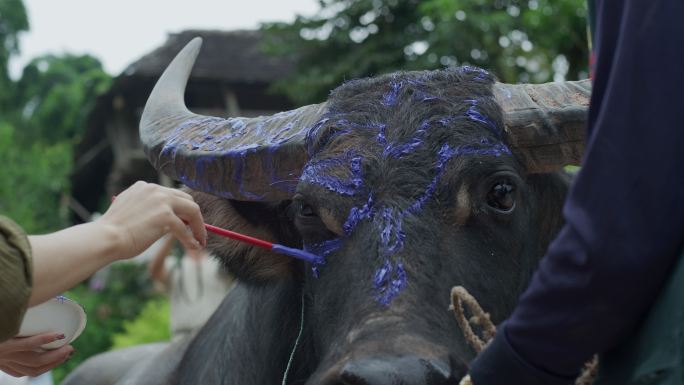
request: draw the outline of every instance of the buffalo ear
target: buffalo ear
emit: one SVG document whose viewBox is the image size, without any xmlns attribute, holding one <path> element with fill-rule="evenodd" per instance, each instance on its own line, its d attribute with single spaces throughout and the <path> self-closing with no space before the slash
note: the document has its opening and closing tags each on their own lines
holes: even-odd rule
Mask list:
<svg viewBox="0 0 684 385">
<path fill-rule="evenodd" d="M 300 239 L 287 217 L 286 212 L 289 201 L 285 201 L 273 203 L 251 202 L 230 200 L 194 190 L 184 188 L 195 200 L 199 205 L 206 223 L 271 242 L 283 244 L 292 247 L 301 247 Z M 219 259 L 226 269 L 240 280 L 247 283 L 260 284 L 279 279 L 286 279 L 292 277 L 294 270 L 299 262 L 280 254 L 245 243 L 209 233 L 207 249 L 214 257 Z"/>
</svg>

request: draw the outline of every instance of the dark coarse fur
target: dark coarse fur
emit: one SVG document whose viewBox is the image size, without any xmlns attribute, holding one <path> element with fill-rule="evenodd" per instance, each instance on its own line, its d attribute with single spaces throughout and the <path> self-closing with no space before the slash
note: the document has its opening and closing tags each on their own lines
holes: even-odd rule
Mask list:
<svg viewBox="0 0 684 385">
<path fill-rule="evenodd" d="M 300 238 L 291 225 L 286 212 L 290 202 L 268 203 L 229 201 L 215 196 L 200 192 L 188 190 L 200 206 L 205 222 L 264 240 L 283 244 L 287 246 L 299 246 L 301 242 Z M 279 278 L 288 278 L 292 273 L 291 260 L 263 249 L 210 233 L 208 241 L 208 247 L 230 272 L 237 276 L 242 281 L 252 283 L 260 283 Z"/>
<path fill-rule="evenodd" d="M 305 264 L 227 240 L 212 238 L 211 249 L 241 281 L 190 345 L 175 375 L 174 384 L 227 384 L 256 385 L 280 383 L 299 329 L 301 305 L 304 305 L 304 330 L 287 379 L 293 384 L 377 383 L 371 378 L 396 378 L 396 383 L 426 383 L 428 377 L 440 383 L 455 383 L 473 356 L 448 309 L 451 286 L 465 285 L 498 324 L 510 313 L 550 240 L 561 226 L 560 212 L 569 181 L 560 173 L 532 175 L 503 147 L 502 113 L 491 93 L 492 76 L 478 69 L 464 68 L 438 71 L 400 73 L 349 82 L 331 93 L 326 121 L 309 135 L 310 165 L 332 164 L 301 179 L 289 210 L 290 202 L 252 203 L 229 201 L 193 191 L 207 222 L 299 248 L 338 238 L 341 246 L 329 253 L 317 279 Z M 385 305 L 378 300 L 377 271 L 384 263 L 403 264 L 407 282 Z M 487 201 L 493 187 L 502 183 L 514 185 L 515 208 L 507 212 L 493 208 Z M 345 225 L 365 205 L 370 211 L 345 233 Z M 388 238 L 402 244 L 388 253 Z M 303 206 L 309 207 L 318 215 L 302 215 Z M 346 193 L 339 193 L 336 180 L 345 185 Z M 382 213 L 394 220 L 389 226 Z"/>
<path fill-rule="evenodd" d="M 299 324 L 300 303 L 299 298 L 299 286 L 294 280 L 287 279 L 257 286 L 240 284 L 233 289 L 186 351 L 185 358 L 179 366 L 173 384 L 279 384 L 287 362 L 287 357 L 294 342 Z"/>
</svg>

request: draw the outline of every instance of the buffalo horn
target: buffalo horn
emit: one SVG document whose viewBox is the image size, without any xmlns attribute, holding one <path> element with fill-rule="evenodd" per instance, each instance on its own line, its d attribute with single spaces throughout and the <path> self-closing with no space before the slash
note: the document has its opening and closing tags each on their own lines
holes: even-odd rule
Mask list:
<svg viewBox="0 0 684 385">
<path fill-rule="evenodd" d="M 140 135 L 144 150 L 155 168 L 195 189 L 231 199 L 275 201 L 291 198 L 307 158 L 305 140 L 308 130 L 319 121 L 325 110 L 325 104 L 311 105 L 273 115 L 253 118 L 220 118 L 194 114 L 187 109 L 184 102 L 184 93 L 186 84 L 202 43 L 201 38 L 195 38 L 180 52 L 165 71 L 152 91 L 143 112 L 140 124 Z"/>
<path fill-rule="evenodd" d="M 579 165 L 583 153 L 591 88 L 590 80 L 533 85 L 529 84 L 514 85 L 499 83 L 494 84 L 494 94 L 503 111 L 504 122 L 506 134 L 506 141 L 513 152 L 527 167 L 530 173 L 541 173 L 556 170 L 566 165 Z"/>
</svg>

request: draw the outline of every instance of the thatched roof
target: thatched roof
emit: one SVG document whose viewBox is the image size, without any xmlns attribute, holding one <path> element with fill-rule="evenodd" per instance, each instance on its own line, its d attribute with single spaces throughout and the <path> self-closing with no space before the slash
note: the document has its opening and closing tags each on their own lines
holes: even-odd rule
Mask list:
<svg viewBox="0 0 684 385">
<path fill-rule="evenodd" d="M 292 68 L 292 63 L 283 59 L 267 55 L 262 51 L 261 44 L 264 35 L 259 31 L 249 30 L 227 31 L 188 30 L 179 33 L 171 34 L 163 46 L 156 49 L 130 65 L 123 71 L 122 76 L 158 77 L 179 51 L 193 38 L 198 36 L 203 38 L 203 45 L 193 70 L 192 77 L 198 79 L 209 79 L 235 83 L 246 83 L 259 82 L 270 83 L 277 79 L 285 73 L 289 73 Z"/>
<path fill-rule="evenodd" d="M 133 63 L 114 80 L 109 90 L 98 97 L 94 109 L 89 113 L 86 131 L 75 151 L 75 167 L 71 177 L 73 198 L 89 211 L 97 209 L 99 203 L 108 200 L 107 196 L 116 193 L 137 179 L 156 181 L 157 173 L 147 160 L 139 143 L 137 128 L 140 113 L 155 83 L 170 62 L 186 43 L 195 37 L 202 37 L 204 43 L 186 89 L 185 98 L 189 108 L 207 111 L 226 111 L 226 91 L 232 92 L 242 112 L 282 111 L 294 107 L 285 96 L 272 94 L 268 90 L 272 83 L 293 70 L 292 62 L 282 58 L 268 56 L 261 51 L 262 33 L 258 31 L 221 31 L 189 30 L 170 35 L 164 44 Z"/>
</svg>

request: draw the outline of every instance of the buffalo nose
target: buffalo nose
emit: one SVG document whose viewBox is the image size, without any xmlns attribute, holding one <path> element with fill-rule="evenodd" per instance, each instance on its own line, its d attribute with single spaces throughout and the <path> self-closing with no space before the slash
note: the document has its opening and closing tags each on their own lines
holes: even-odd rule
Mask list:
<svg viewBox="0 0 684 385">
<path fill-rule="evenodd" d="M 448 364 L 433 360 L 410 356 L 402 357 L 377 359 L 367 358 L 362 360 L 350 361 L 344 364 L 339 372 L 331 376 L 323 384 L 328 385 L 456 385 L 458 382 L 452 374 Z"/>
</svg>

